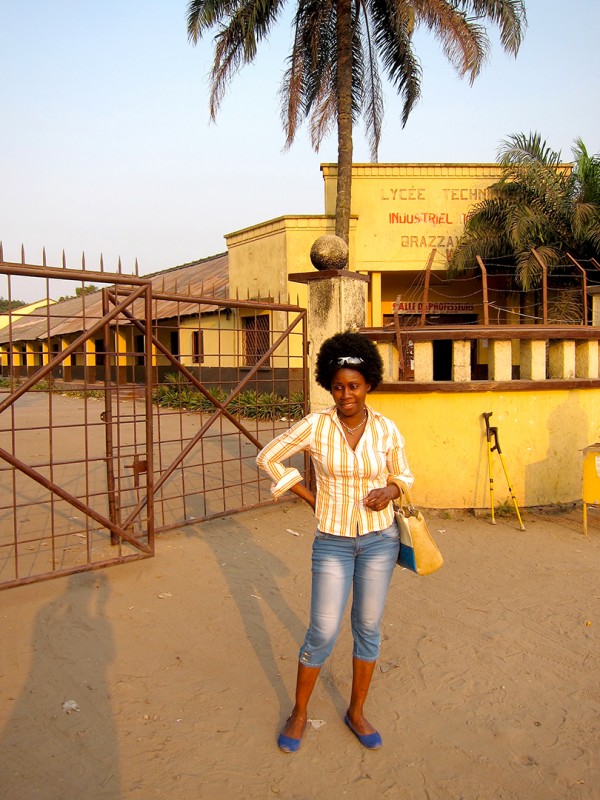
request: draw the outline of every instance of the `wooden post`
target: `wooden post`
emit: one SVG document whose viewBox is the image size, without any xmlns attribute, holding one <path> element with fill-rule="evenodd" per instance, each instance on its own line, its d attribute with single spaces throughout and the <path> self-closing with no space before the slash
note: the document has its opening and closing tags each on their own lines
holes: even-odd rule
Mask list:
<svg viewBox="0 0 600 800">
<path fill-rule="evenodd" d="M 583 304 L 583 308 L 582 325 L 587 325 L 587 320 L 588 316 L 587 311 L 587 275 L 585 269 L 567 252 L 567 258 L 571 261 L 573 265 L 579 269 L 582 274 L 582 282 Z"/>
<path fill-rule="evenodd" d="M 421 327 L 425 325 L 426 315 L 426 310 L 428 302 L 428 295 L 429 291 L 431 267 L 436 253 L 436 249 L 433 249 L 430 254 L 426 267 L 425 276 L 424 290 L 423 294 L 421 315 L 420 322 Z"/>
<path fill-rule="evenodd" d="M 489 325 L 489 315 L 488 294 L 487 271 L 481 258 L 477 254 L 476 258 L 481 270 L 482 276 L 483 307 L 483 323 L 485 326 Z"/>
<path fill-rule="evenodd" d="M 543 306 L 542 313 L 544 326 L 548 324 L 548 313 L 547 280 L 547 268 L 545 263 L 533 247 L 531 251 L 542 270 L 542 302 Z"/>
<path fill-rule="evenodd" d="M 398 307 L 401 299 L 401 295 L 398 295 L 395 302 L 393 309 L 394 326 L 395 328 L 397 349 L 398 353 L 398 368 L 399 370 L 398 379 L 403 381 L 405 377 L 405 371 L 404 348 L 399 318 Z"/>
</svg>

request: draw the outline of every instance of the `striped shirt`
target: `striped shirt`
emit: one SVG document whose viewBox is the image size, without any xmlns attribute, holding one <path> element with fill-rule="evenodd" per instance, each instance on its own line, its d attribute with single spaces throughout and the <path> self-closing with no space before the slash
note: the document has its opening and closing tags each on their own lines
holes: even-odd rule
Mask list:
<svg viewBox="0 0 600 800">
<path fill-rule="evenodd" d="M 400 479 L 410 487 L 414 481 L 404 454 L 404 440 L 395 424 L 389 419 L 368 407 L 368 419 L 362 436 L 354 452 L 349 446 L 338 418 L 336 405 L 324 411 L 309 414 L 263 448 L 257 456 L 257 465 L 273 478 L 272 495 L 276 499 L 303 479 L 297 468 L 283 466 L 283 461 L 302 451 L 310 453 L 315 470 L 317 486 L 315 512 L 320 532 L 352 537 L 388 528 L 393 522 L 393 507 L 391 503 L 381 512 L 364 507 L 363 499 L 372 489 L 386 487 L 389 477 Z"/>
</svg>

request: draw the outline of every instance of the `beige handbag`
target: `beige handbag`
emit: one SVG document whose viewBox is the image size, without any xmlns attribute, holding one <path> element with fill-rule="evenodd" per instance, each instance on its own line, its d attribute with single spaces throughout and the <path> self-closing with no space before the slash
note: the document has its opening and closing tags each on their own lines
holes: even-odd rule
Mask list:
<svg viewBox="0 0 600 800">
<path fill-rule="evenodd" d="M 399 489 L 401 493 L 399 498 L 394 502 L 396 519 L 400 532 L 400 546 L 397 564 L 420 575 L 427 575 L 433 573 L 443 565 L 444 561 L 441 553 L 430 533 L 422 513 L 413 506 L 408 488 L 403 482 L 394 480 L 393 482 Z"/>
</svg>

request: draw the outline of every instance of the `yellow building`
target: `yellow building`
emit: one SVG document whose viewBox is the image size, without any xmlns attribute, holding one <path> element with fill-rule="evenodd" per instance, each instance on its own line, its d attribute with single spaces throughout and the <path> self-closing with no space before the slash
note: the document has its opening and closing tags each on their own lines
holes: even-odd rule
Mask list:
<svg viewBox="0 0 600 800">
<path fill-rule="evenodd" d="M 591 327 L 565 326 L 544 330 L 529 298 L 510 292 L 510 283 L 495 275 L 492 284 L 490 327 L 485 329 L 481 273 L 450 280 L 447 274 L 448 258 L 463 232 L 466 215 L 488 196 L 489 188 L 502 174 L 497 164 L 354 164 L 348 270 L 368 275 L 367 332 L 381 345 L 386 367 L 386 384 L 370 398 L 372 405 L 396 420 L 405 436 L 411 463 L 417 476 L 416 501 L 431 507 L 485 507 L 489 501 L 486 444 L 482 412 L 493 412 L 504 443 L 517 496 L 524 505 L 571 502 L 581 497 L 580 449 L 598 437 L 598 331 Z M 334 232 L 337 166 L 324 164 L 324 214 L 312 216 L 282 216 L 226 235 L 231 292 L 251 297 L 298 297 L 301 306 L 307 303 L 307 285 L 289 280 L 291 275 L 310 271 L 309 251 L 316 238 Z M 398 349 L 393 327 L 395 309 L 403 329 L 419 324 L 425 298 L 426 329 L 414 330 L 414 358 L 408 379 L 398 383 Z M 434 326 L 462 326 L 463 335 L 436 333 Z M 506 498 L 507 488 L 498 474 L 497 503 Z M 506 325 L 519 326 L 519 335 L 508 338 Z M 593 317 L 597 326 L 599 303 L 595 303 Z M 429 263 L 429 286 L 424 288 Z"/>
<path fill-rule="evenodd" d="M 433 281 L 428 294 L 427 314 L 433 322 L 475 322 L 482 316 L 480 281 L 445 281 L 447 259 L 462 233 L 466 214 L 487 196 L 488 187 L 501 176 L 497 164 L 354 164 L 353 172 L 349 270 L 369 275 L 368 323 L 375 328 L 391 321 L 394 303 L 400 295 L 398 310 L 409 322 L 421 313 L 423 275 L 432 252 L 431 271 L 442 280 Z M 229 258 L 230 286 L 242 296 L 283 298 L 290 294 L 293 300 L 306 301 L 305 287 L 287 282 L 289 274 L 311 270 L 309 251 L 316 238 L 334 231 L 337 165 L 325 164 L 322 168 L 324 183 L 324 214 L 312 216 L 282 216 L 226 235 Z"/>
<path fill-rule="evenodd" d="M 415 501 L 433 507 L 485 507 L 488 501 L 487 451 L 481 414 L 492 412 L 500 431 L 517 495 L 524 506 L 579 500 L 581 496 L 581 448 L 598 439 L 600 294 L 589 291 L 594 300 L 591 326 L 518 324 L 539 321 L 521 315 L 520 299 L 498 284 L 494 287 L 494 318 L 484 327 L 482 282 L 479 275 L 448 279 L 448 257 L 463 231 L 464 218 L 501 176 L 497 164 L 354 164 L 349 271 L 369 276 L 366 325 L 385 356 L 386 374 L 382 389 L 372 396 L 372 405 L 395 419 L 404 434 L 417 482 Z M 257 362 L 285 327 L 284 312 L 272 306 L 288 300 L 306 308 L 309 288 L 290 276 L 315 271 L 308 254 L 316 238 L 334 232 L 336 166 L 323 164 L 324 206 L 322 215 L 284 215 L 225 235 L 228 253 L 151 276 L 156 304 L 152 313 L 157 339 L 180 363 L 213 383 L 226 384 Z M 22 377 L 34 372 L 50 355 L 71 345 L 88 321 L 100 315 L 99 299 L 93 295 L 53 309 L 38 313 L 39 331 L 20 321 L 0 333 L 0 366 L 3 372 L 15 371 Z M 130 325 L 120 323 L 113 336 L 122 381 L 143 380 L 143 336 Z M 103 380 L 102 341 L 91 341 L 61 363 L 62 379 Z M 262 373 L 278 393 L 276 370 L 288 375 L 300 366 L 303 338 L 298 334 L 293 342 L 281 344 Z M 260 299 L 271 302 L 271 307 L 240 303 L 231 309 L 193 299 L 210 296 L 222 299 Z M 156 351 L 151 361 L 161 379 L 172 369 L 172 361 Z M 399 382 L 399 352 L 411 344 L 410 369 Z M 394 310 L 401 319 L 402 336 L 393 329 Z M 428 326 L 405 331 L 419 322 L 423 309 Z M 497 502 L 503 501 L 500 475 Z M 435 327 L 461 326 L 450 332 Z"/>
</svg>

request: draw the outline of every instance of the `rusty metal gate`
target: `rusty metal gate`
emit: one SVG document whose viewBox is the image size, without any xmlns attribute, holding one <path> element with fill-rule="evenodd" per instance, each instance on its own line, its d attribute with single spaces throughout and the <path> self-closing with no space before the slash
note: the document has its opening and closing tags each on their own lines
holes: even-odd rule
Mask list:
<svg viewBox="0 0 600 800">
<path fill-rule="evenodd" d="M 0 250 L 0 274 L 5 276 L 8 300 L 17 295 L 13 287 L 17 276 L 38 282 L 40 302 L 23 314 L 13 307 L 0 322 L 0 589 L 151 556 L 156 533 L 270 503 L 269 482 L 256 470 L 256 449 L 305 412 L 307 393 L 305 311 L 297 305 L 227 298 L 225 280 L 205 287 L 196 275 L 206 276 L 205 262 L 150 278 L 96 271 L 52 267 L 4 261 Z M 66 285 L 75 287 L 75 296 L 54 304 L 51 299 Z M 302 457 L 296 465 L 306 470 L 306 460 Z"/>
</svg>

